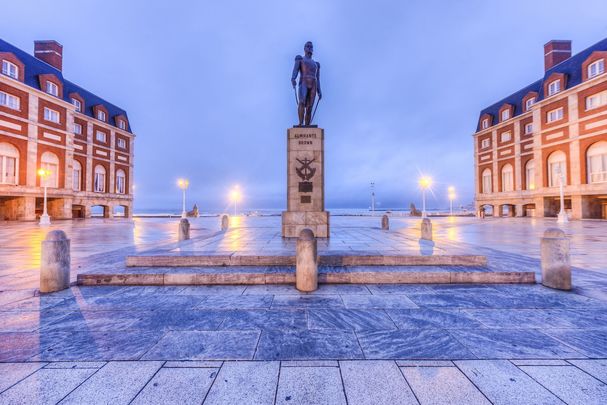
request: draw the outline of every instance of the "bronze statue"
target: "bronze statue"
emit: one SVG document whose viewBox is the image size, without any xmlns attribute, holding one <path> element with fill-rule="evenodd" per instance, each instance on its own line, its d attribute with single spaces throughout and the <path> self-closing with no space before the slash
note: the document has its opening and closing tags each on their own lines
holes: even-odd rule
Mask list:
<svg viewBox="0 0 607 405">
<path fill-rule="evenodd" d="M 299 86 L 297 94 L 298 107 L 299 125 L 303 125 L 305 116 L 305 125 L 309 125 L 313 117 L 312 110 L 314 106 L 317 93 L 318 95 L 318 100 L 322 100 L 322 94 L 320 84 L 320 64 L 312 59 L 313 49 L 313 42 L 307 41 L 304 47 L 304 56 L 296 55 L 291 81 L 294 90 L 297 84 L 296 80 L 299 73 Z"/>
</svg>

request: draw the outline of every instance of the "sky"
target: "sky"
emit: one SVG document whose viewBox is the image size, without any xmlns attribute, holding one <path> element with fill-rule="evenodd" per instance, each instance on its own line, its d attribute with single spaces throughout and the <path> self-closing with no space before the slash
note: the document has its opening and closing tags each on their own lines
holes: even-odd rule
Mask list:
<svg viewBox="0 0 607 405">
<path fill-rule="evenodd" d="M 543 44 L 552 39 L 571 39 L 574 54 L 607 37 L 607 2 L 600 0 L 576 1 L 400 0 L 212 1 L 89 0 L 2 1 L 2 39 L 32 53 L 34 40 L 53 39 L 64 45 L 63 76 L 126 110 L 135 136 L 135 210 L 180 208 L 181 195 L 175 181 L 181 177 L 189 178 L 188 206 L 196 203 L 202 211 L 226 209 L 230 189 L 237 183 L 244 193 L 243 209 L 282 209 L 286 207 L 286 130 L 298 121 L 290 78 L 294 59 L 308 39 L 314 42 L 314 59 L 321 63 L 322 98 L 314 122 L 325 129 L 325 188 L 327 208 L 368 208 L 370 204 L 370 182 L 374 182 L 378 205 L 384 208 L 406 208 L 412 202 L 421 207 L 421 194 L 416 182 L 422 174 L 433 177 L 433 187 L 427 203 L 430 208 L 447 208 L 447 186 L 456 187 L 456 205 L 468 205 L 474 198 L 473 148 L 472 137 L 481 110 L 543 76 Z"/>
</svg>

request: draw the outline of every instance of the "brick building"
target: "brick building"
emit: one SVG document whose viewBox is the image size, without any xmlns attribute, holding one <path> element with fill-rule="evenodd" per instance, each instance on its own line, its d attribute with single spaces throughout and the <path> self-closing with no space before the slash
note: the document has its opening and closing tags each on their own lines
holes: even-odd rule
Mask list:
<svg viewBox="0 0 607 405">
<path fill-rule="evenodd" d="M 110 217 L 119 212 L 127 216 L 132 216 L 132 190 L 134 137 L 125 111 L 65 79 L 62 73 L 62 45 L 54 41 L 34 41 L 34 57 L 4 41 L 0 40 L 0 176 L 0 220 L 33 220 L 41 214 L 43 190 L 41 182 L 46 181 L 48 192 L 48 212 L 52 219 L 80 218 L 89 217 L 93 206 L 101 206 L 105 217 Z M 44 181 L 36 173 L 41 168 L 48 170 L 50 174 Z"/>
<path fill-rule="evenodd" d="M 560 208 L 559 194 L 560 182 L 563 182 L 566 209 L 571 219 L 592 218 L 607 218 L 607 75 L 604 68 L 607 63 L 607 38 L 572 57 L 571 41 L 552 40 L 544 46 L 545 73 L 542 78 L 481 111 L 474 139 L 475 201 L 477 209 L 500 216 L 556 216 Z"/>
</svg>

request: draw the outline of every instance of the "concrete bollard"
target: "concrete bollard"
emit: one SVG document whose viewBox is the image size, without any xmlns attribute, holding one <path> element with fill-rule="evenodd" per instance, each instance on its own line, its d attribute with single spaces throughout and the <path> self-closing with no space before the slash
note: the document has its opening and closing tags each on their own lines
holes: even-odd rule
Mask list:
<svg viewBox="0 0 607 405">
<path fill-rule="evenodd" d="M 433 240 L 432 233 L 432 224 L 429 218 L 424 218 L 421 223 L 421 239 L 424 240 L 432 241 Z"/>
<path fill-rule="evenodd" d="M 572 286 L 570 259 L 569 251 L 570 247 L 569 240 L 561 229 L 555 228 L 549 228 L 544 232 L 544 236 L 541 239 L 541 260 L 542 284 L 547 287 L 563 290 L 571 290 Z"/>
<path fill-rule="evenodd" d="M 381 226 L 382 230 L 389 230 L 389 219 L 388 215 L 383 215 L 381 221 Z"/>
<path fill-rule="evenodd" d="M 222 231 L 226 231 L 229 227 L 229 216 L 227 215 L 223 215 L 221 219 L 221 229 Z"/>
<path fill-rule="evenodd" d="M 41 258 L 40 289 L 40 293 L 46 293 L 58 291 L 69 288 L 70 280 L 70 241 L 62 230 L 55 230 L 48 233 L 45 240 L 42 241 Z"/>
<path fill-rule="evenodd" d="M 179 223 L 178 238 L 179 241 L 188 240 L 190 239 L 190 224 L 187 218 L 182 218 Z"/>
<path fill-rule="evenodd" d="M 318 287 L 317 247 L 317 241 L 313 233 L 310 229 L 303 229 L 300 233 L 296 246 L 296 287 L 299 291 L 306 292 L 310 292 L 315 291 Z"/>
</svg>

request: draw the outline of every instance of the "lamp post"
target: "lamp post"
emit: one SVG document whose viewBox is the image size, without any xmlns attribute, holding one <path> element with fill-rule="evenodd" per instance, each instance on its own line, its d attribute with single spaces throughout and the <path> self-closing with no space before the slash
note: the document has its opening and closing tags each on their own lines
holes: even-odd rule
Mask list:
<svg viewBox="0 0 607 405">
<path fill-rule="evenodd" d="M 448 196 L 450 203 L 450 215 L 453 216 L 453 202 L 455 199 L 456 198 L 455 189 L 453 186 L 449 186 L 451 187 L 448 187 Z"/>
<path fill-rule="evenodd" d="M 232 190 L 230 193 L 230 199 L 234 204 L 234 216 L 236 216 L 237 212 L 237 203 L 240 202 L 241 198 L 242 198 L 242 194 L 238 185 L 236 185 Z"/>
<path fill-rule="evenodd" d="M 419 183 L 420 188 L 421 186 L 422 192 L 422 218 L 426 218 L 427 217 L 426 208 L 426 190 L 431 187 L 432 183 L 432 179 L 428 176 L 424 176 L 420 178 Z"/>
<path fill-rule="evenodd" d="M 568 223 L 568 218 L 564 206 L 564 184 L 565 180 L 561 165 L 559 165 L 558 168 L 559 183 L 560 203 L 560 210 L 557 219 L 557 223 L 561 224 Z"/>
<path fill-rule="evenodd" d="M 189 185 L 189 181 L 186 179 L 179 179 L 177 183 L 179 188 L 182 190 L 182 211 L 181 218 L 185 218 L 187 217 L 186 206 L 186 191 Z"/>
<path fill-rule="evenodd" d="M 41 184 L 43 184 L 44 191 L 43 206 L 43 212 L 40 218 L 39 225 L 46 226 L 51 224 L 49 216 L 47 212 L 47 179 L 51 172 L 41 167 L 37 172 L 41 180 Z"/>
</svg>

